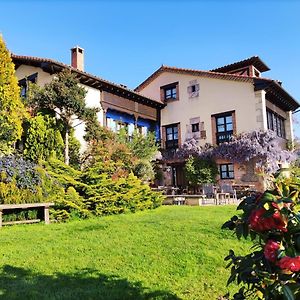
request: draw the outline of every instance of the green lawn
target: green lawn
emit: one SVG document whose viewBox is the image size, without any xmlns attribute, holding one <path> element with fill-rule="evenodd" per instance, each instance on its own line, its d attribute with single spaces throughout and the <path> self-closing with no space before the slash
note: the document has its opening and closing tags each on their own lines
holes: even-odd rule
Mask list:
<svg viewBox="0 0 300 300">
<path fill-rule="evenodd" d="M 244 241 L 238 242 L 230 231 L 221 231 L 220 226 L 236 211 L 234 206 L 204 207 L 169 206 L 146 212 L 80 221 L 75 221 L 65 224 L 52 224 L 48 226 L 40 224 L 5 227 L 0 230 L 0 262 L 2 267 L 0 277 L 0 299 L 169 299 L 214 299 L 227 292 L 226 283 L 228 276 L 223 259 L 231 248 L 241 254 L 249 250 L 250 244 Z"/>
</svg>

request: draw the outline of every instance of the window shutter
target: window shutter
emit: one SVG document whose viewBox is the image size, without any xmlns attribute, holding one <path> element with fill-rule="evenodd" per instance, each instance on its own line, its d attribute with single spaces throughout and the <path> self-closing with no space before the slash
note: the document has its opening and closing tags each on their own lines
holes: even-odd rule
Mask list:
<svg viewBox="0 0 300 300">
<path fill-rule="evenodd" d="M 166 148 L 166 127 L 163 126 L 161 129 L 162 132 L 161 133 L 162 138 L 161 141 L 161 148 L 164 149 Z"/>
<path fill-rule="evenodd" d="M 176 88 L 176 100 L 179 100 L 179 83 L 177 83 Z"/>
<path fill-rule="evenodd" d="M 187 133 L 191 133 L 192 131 L 192 125 L 191 124 L 187 124 L 186 127 L 186 131 Z"/>
<path fill-rule="evenodd" d="M 161 101 L 165 101 L 165 92 L 163 88 L 161 88 L 160 91 L 160 95 Z"/>
<path fill-rule="evenodd" d="M 178 124 L 178 147 L 182 146 L 181 145 L 181 126 L 179 122 Z"/>
<path fill-rule="evenodd" d="M 200 127 L 200 131 L 204 131 L 204 122 L 200 122 L 199 129 Z"/>
</svg>

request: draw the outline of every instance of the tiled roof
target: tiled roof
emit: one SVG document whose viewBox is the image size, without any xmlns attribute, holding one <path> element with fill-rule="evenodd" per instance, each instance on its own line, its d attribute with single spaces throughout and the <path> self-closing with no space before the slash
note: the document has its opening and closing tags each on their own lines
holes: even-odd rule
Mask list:
<svg viewBox="0 0 300 300">
<path fill-rule="evenodd" d="M 230 64 L 217 68 L 211 70 L 209 71 L 225 73 L 248 66 L 252 65 L 258 70 L 261 72 L 269 71 L 271 69 L 257 56 L 253 56 L 251 57 L 246 59 Z"/>
<path fill-rule="evenodd" d="M 286 110 L 295 110 L 300 106 L 298 102 L 282 88 L 281 84 L 278 81 L 267 78 L 259 77 L 253 77 L 245 75 L 232 74 L 210 71 L 206 71 L 190 69 L 174 67 L 166 66 L 162 65 L 160 68 L 153 73 L 135 89 L 136 93 L 141 91 L 154 80 L 163 73 L 165 72 L 181 74 L 211 78 L 243 82 L 247 82 L 251 83 L 255 86 L 255 90 L 268 89 L 270 93 L 272 91 L 278 95 L 280 95 L 280 100 L 284 106 Z"/>
<path fill-rule="evenodd" d="M 164 72 L 192 75 L 197 76 L 229 80 L 247 82 L 252 82 L 254 78 L 258 78 L 256 77 L 252 77 L 244 75 L 230 74 L 218 72 L 190 69 L 174 67 L 162 65 L 162 66 L 151 75 L 137 87 L 136 86 L 135 91 L 139 92 L 140 91 L 151 82 L 161 74 Z"/>
<path fill-rule="evenodd" d="M 41 67 L 52 73 L 58 72 L 63 69 L 69 69 L 73 72 L 77 74 L 79 78 L 81 83 L 95 88 L 99 87 L 100 88 L 104 87 L 109 88 L 110 91 L 118 91 L 121 95 L 123 97 L 138 100 L 140 100 L 145 103 L 154 104 L 159 107 L 163 107 L 165 104 L 160 100 L 156 99 L 152 99 L 143 95 L 142 94 L 127 88 L 123 86 L 109 81 L 80 70 L 71 66 L 57 61 L 52 59 L 44 58 L 29 56 L 23 56 L 14 54 L 10 54 L 14 63 L 17 67 L 22 64 L 32 65 Z"/>
</svg>

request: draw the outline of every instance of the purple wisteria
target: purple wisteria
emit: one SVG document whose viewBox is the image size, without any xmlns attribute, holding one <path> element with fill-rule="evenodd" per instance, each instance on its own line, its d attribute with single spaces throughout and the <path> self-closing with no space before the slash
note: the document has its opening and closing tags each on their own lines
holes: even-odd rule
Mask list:
<svg viewBox="0 0 300 300">
<path fill-rule="evenodd" d="M 187 158 L 191 156 L 198 156 L 202 158 L 221 159 L 229 160 L 229 161 L 242 164 L 254 159 L 257 168 L 258 168 L 263 172 L 269 174 L 275 173 L 279 168 L 279 163 L 290 163 L 296 159 L 296 155 L 292 151 L 284 150 L 282 144 L 284 140 L 278 138 L 274 131 L 268 130 L 270 131 L 254 131 L 241 134 L 232 138 L 230 142 L 226 142 L 214 147 L 208 143 L 203 147 L 199 146 L 196 140 L 192 139 L 185 142 L 181 148 L 176 152 L 175 156 L 179 158 Z"/>
</svg>

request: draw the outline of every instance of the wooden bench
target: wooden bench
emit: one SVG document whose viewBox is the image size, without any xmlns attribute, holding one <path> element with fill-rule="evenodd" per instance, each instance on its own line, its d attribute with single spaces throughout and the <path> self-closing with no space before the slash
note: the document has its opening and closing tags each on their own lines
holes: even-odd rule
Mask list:
<svg viewBox="0 0 300 300">
<path fill-rule="evenodd" d="M 0 207 L 0 228 L 4 225 L 21 224 L 32 223 L 36 223 L 41 221 L 41 219 L 24 220 L 14 221 L 4 222 L 2 221 L 3 211 L 6 210 L 16 210 L 14 209 L 28 210 L 34 208 L 44 208 L 44 218 L 45 224 L 50 224 L 49 211 L 49 207 L 54 205 L 54 203 L 28 203 L 24 204 L 1 204 Z"/>
</svg>

